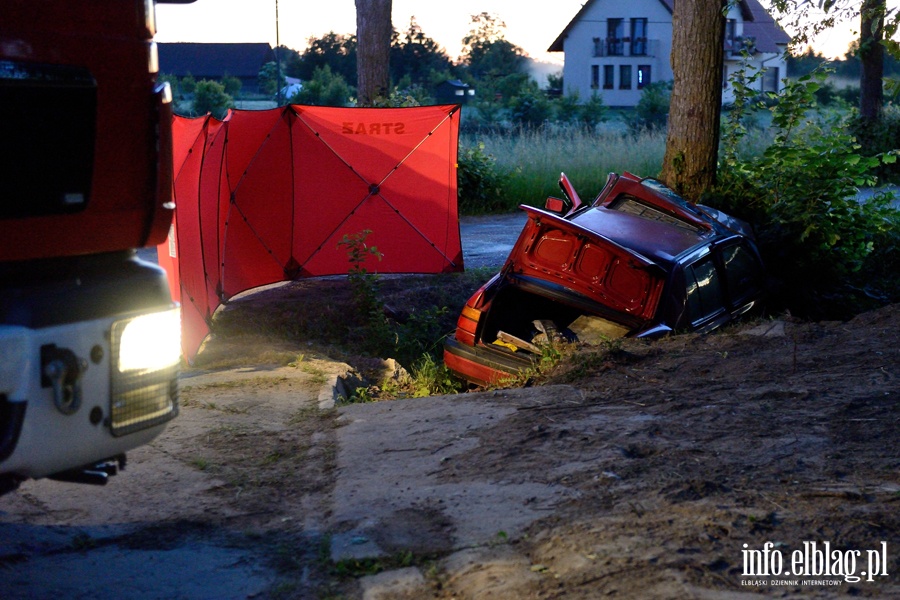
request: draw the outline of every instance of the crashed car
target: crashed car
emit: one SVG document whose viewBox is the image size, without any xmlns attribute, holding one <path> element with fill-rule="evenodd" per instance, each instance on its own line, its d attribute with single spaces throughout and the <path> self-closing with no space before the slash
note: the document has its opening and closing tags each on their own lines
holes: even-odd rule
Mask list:
<svg viewBox="0 0 900 600">
<path fill-rule="evenodd" d="M 583 204 L 564 173 L 559 180 L 564 198 L 548 197 L 544 210 L 522 205 L 529 218 L 502 269 L 470 297 L 458 319 L 455 334 L 444 342 L 444 364 L 459 377 L 477 385 L 496 383 L 532 366 L 542 353 L 541 346 L 557 338 L 591 345 L 622 337 L 658 337 L 674 331 L 710 332 L 759 306 L 764 294 L 764 269 L 749 225 L 712 208 L 690 203 L 655 179 L 612 173 L 595 201 Z"/>
</svg>

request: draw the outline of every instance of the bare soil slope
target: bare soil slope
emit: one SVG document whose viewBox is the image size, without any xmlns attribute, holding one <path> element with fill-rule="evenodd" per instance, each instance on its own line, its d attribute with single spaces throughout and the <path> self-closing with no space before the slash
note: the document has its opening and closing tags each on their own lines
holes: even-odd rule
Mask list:
<svg viewBox="0 0 900 600">
<path fill-rule="evenodd" d="M 291 365 L 259 364 L 189 375 L 183 381 L 183 413 L 159 440 L 132 455 L 132 466 L 105 488 L 87 488 L 47 481 L 28 482 L 18 493 L 0 498 L 0 578 L 3 597 L 180 598 L 646 598 L 845 597 L 900 598 L 900 425 L 896 414 L 900 397 L 900 306 L 890 306 L 843 323 L 758 322 L 708 336 L 676 336 L 654 343 L 628 342 L 611 354 L 580 355 L 547 386 L 321 409 L 318 392 L 345 366 L 301 356 Z M 840 552 L 829 576 L 796 574 L 811 543 Z M 767 565 L 782 557 L 781 575 L 748 575 L 744 552 L 765 550 Z M 220 354 L 258 356 L 252 345 L 272 346 L 263 339 L 218 340 Z M 869 582 L 870 558 L 885 559 Z"/>
</svg>

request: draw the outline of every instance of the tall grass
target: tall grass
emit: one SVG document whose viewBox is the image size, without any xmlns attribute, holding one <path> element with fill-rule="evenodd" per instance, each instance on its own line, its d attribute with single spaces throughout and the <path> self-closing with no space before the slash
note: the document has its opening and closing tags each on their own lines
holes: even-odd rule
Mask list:
<svg viewBox="0 0 900 600">
<path fill-rule="evenodd" d="M 602 188 L 610 172 L 628 171 L 641 176 L 655 176 L 660 172 L 665 146 L 665 132 L 649 132 L 638 134 L 611 132 L 594 133 L 578 128 L 543 128 L 539 129 L 520 129 L 510 132 L 483 134 L 464 134 L 459 141 L 462 147 L 484 144 L 484 151 L 495 158 L 497 168 L 507 175 L 504 187 L 505 205 L 512 211 L 520 204 L 543 206 L 547 195 L 560 196 L 558 181 L 561 172 L 565 172 L 583 199 L 592 199 Z"/>
<path fill-rule="evenodd" d="M 503 190 L 503 205 L 505 210 L 514 211 L 519 204 L 543 206 L 547 196 L 560 196 L 558 181 L 561 172 L 565 172 L 583 201 L 590 201 L 600 192 L 610 172 L 620 173 L 627 171 L 642 177 L 656 177 L 660 173 L 665 150 L 666 131 L 629 132 L 625 126 L 617 127 L 607 124 L 607 128 L 595 131 L 572 127 L 519 128 L 510 131 L 486 133 L 465 133 L 460 136 L 460 146 L 465 148 L 484 143 L 484 152 L 494 157 L 496 168 L 506 175 Z M 742 154 L 754 155 L 761 152 L 768 145 L 771 136 L 766 129 L 752 126 L 745 142 Z"/>
</svg>

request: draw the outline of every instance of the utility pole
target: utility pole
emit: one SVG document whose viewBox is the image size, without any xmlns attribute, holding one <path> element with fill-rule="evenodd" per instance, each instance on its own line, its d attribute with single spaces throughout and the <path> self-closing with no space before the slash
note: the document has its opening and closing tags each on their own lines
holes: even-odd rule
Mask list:
<svg viewBox="0 0 900 600">
<path fill-rule="evenodd" d="M 280 34 L 279 19 L 278 0 L 275 0 L 275 15 L 276 37 L 276 46 L 275 50 L 276 64 L 276 101 L 278 107 L 282 105 L 281 63 L 279 47 L 280 49 Z"/>
</svg>

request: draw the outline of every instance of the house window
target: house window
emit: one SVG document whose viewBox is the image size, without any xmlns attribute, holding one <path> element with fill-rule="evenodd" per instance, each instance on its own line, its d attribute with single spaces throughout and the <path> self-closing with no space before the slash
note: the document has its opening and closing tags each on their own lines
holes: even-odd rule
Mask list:
<svg viewBox="0 0 900 600">
<path fill-rule="evenodd" d="M 620 74 L 619 89 L 625 89 L 629 90 L 632 89 L 632 65 L 620 65 Z"/>
<path fill-rule="evenodd" d="M 778 67 L 767 67 L 764 73 L 762 83 L 763 87 L 762 92 L 777 92 L 778 90 L 780 72 Z"/>
<path fill-rule="evenodd" d="M 614 89 L 614 65 L 604 65 L 604 74 L 603 89 Z"/>
<path fill-rule="evenodd" d="M 637 89 L 642 89 L 647 86 L 651 83 L 651 65 L 639 65 L 637 68 Z"/>
<path fill-rule="evenodd" d="M 624 20 L 620 18 L 616 19 L 607 19 L 607 36 L 608 54 L 612 56 L 620 56 L 624 54 Z"/>
<path fill-rule="evenodd" d="M 725 46 L 726 52 L 729 52 L 733 54 L 740 54 L 741 49 L 737 43 L 737 37 L 736 33 L 737 29 L 737 24 L 735 19 L 729 19 L 726 21 L 725 42 Z"/>
<path fill-rule="evenodd" d="M 639 56 L 643 56 L 647 54 L 647 18 L 631 18 L 631 55 Z"/>
<path fill-rule="evenodd" d="M 591 88 L 596 90 L 599 86 L 599 65 L 591 65 Z"/>
<path fill-rule="evenodd" d="M 592 42 L 593 48 L 593 57 L 600 57 L 604 55 L 603 44 L 601 38 L 593 38 Z"/>
</svg>

